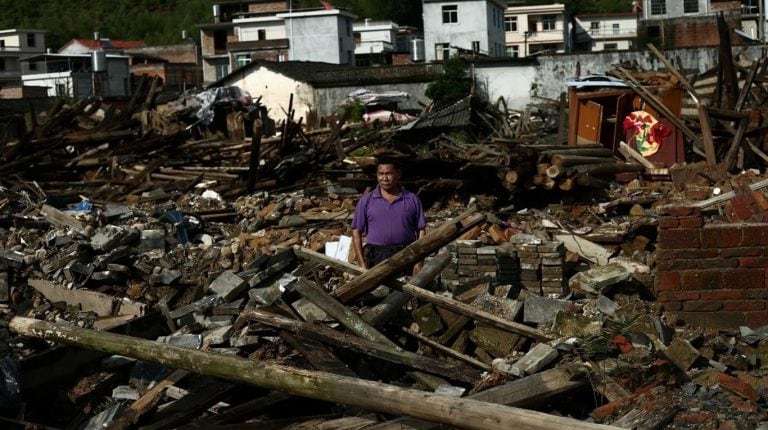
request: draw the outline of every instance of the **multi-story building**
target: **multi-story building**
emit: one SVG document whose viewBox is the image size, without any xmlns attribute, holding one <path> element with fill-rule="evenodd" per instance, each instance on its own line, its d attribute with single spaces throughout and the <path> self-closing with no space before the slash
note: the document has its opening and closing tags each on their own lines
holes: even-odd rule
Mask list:
<svg viewBox="0 0 768 430">
<path fill-rule="evenodd" d="M 742 24 L 741 29 L 747 36 L 756 41 L 765 41 L 765 23 L 761 27 L 760 23 L 761 15 L 763 20 L 765 19 L 766 7 L 765 0 L 741 0 L 741 4 Z M 760 2 L 764 2 L 762 12 L 760 6 Z"/>
<path fill-rule="evenodd" d="M 48 96 L 53 97 L 69 97 L 79 100 L 93 96 L 127 96 L 131 94 L 129 61 L 129 56 L 114 54 L 108 54 L 103 51 L 96 51 L 89 54 L 69 54 L 47 53 L 37 54 L 19 59 L 24 63 L 37 63 L 42 65 L 36 71 L 24 74 L 22 78 L 24 86 L 45 88 Z"/>
<path fill-rule="evenodd" d="M 632 49 L 636 46 L 638 15 L 631 13 L 604 13 L 602 14 L 581 14 L 576 16 L 573 46 L 574 50 L 586 51 L 625 50 Z"/>
<path fill-rule="evenodd" d="M 354 38 L 352 32 L 353 15 L 346 11 L 329 7 L 321 9 L 296 10 L 294 0 L 244 0 L 240 1 L 218 0 L 213 5 L 213 23 L 200 25 L 203 75 L 205 82 L 217 81 L 235 69 L 248 64 L 254 60 L 285 61 L 289 60 L 330 62 L 337 64 L 354 64 Z"/>
<path fill-rule="evenodd" d="M 10 86 L 18 86 L 21 82 L 21 76 L 27 73 L 34 72 L 43 66 L 40 62 L 19 62 L 21 58 L 45 52 L 45 36 L 46 32 L 41 30 L 17 29 L 8 29 L 6 30 L 0 30 L 0 88 L 4 89 Z"/>
<path fill-rule="evenodd" d="M 720 44 L 717 22 L 717 14 L 722 13 L 729 27 L 736 29 L 741 29 L 742 7 L 741 0 L 644 0 L 638 27 L 638 39 L 642 42 L 650 42 L 665 48 L 675 48 L 701 46 L 713 46 Z M 731 36 L 733 44 L 738 44 L 742 42 L 734 32 Z"/>
<path fill-rule="evenodd" d="M 564 4 L 555 3 L 546 5 L 506 7 L 504 18 L 504 23 L 506 55 L 512 57 L 525 57 L 540 53 L 552 53 L 565 52 L 567 48 L 568 32 L 566 21 Z"/>
<path fill-rule="evenodd" d="M 397 50 L 396 42 L 399 27 L 394 21 L 374 21 L 367 19 L 365 21 L 353 23 L 353 29 L 355 41 L 355 61 L 358 66 L 383 65 L 391 65 L 393 62 L 393 55 Z"/>
<path fill-rule="evenodd" d="M 453 56 L 462 55 L 504 56 L 504 10 L 506 6 L 502 0 L 423 0 L 423 12 L 425 55 L 427 61 L 443 60 Z"/>
</svg>

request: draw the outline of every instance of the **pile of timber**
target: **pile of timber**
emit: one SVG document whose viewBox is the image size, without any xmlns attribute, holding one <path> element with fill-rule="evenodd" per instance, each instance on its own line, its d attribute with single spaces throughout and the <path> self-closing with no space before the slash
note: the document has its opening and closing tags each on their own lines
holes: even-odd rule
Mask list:
<svg viewBox="0 0 768 430">
<path fill-rule="evenodd" d="M 613 157 L 611 150 L 599 145 L 522 145 L 510 144 L 507 149 L 512 154 L 511 159 L 516 160 L 514 164 L 499 166 L 498 175 L 503 186 L 510 191 L 535 187 L 548 190 L 572 191 L 575 187 L 594 188 L 606 188 L 616 179 L 616 175 L 624 173 L 641 173 L 645 168 L 636 164 L 623 162 Z M 494 143 L 509 143 L 502 139 L 496 139 Z"/>
</svg>

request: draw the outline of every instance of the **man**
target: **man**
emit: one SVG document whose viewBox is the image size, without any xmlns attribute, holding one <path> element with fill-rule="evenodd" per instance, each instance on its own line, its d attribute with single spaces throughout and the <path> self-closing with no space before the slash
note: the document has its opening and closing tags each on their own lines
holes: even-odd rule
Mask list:
<svg viewBox="0 0 768 430">
<path fill-rule="evenodd" d="M 392 161 L 379 159 L 376 166 L 377 188 L 363 196 L 357 205 L 352 223 L 352 238 L 358 264 L 366 269 L 374 266 L 390 257 L 418 238 L 425 236 L 425 219 L 421 202 L 415 194 L 403 188 L 400 182 L 402 169 Z M 422 263 L 414 265 L 413 274 L 421 270 Z M 363 248 L 363 235 L 366 235 L 366 244 Z"/>
</svg>

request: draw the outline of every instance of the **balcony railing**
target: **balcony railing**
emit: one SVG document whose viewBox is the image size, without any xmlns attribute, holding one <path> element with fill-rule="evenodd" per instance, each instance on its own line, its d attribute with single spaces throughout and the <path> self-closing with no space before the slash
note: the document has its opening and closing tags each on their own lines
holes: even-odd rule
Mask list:
<svg viewBox="0 0 768 430">
<path fill-rule="evenodd" d="M 633 37 L 637 35 L 637 31 L 633 29 L 616 29 L 608 28 L 606 29 L 591 29 L 587 32 L 594 38 L 622 37 Z"/>
</svg>

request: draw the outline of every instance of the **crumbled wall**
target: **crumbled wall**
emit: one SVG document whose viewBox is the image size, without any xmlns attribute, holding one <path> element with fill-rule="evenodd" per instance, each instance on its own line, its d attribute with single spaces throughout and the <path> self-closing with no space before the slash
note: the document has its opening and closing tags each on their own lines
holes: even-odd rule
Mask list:
<svg viewBox="0 0 768 430">
<path fill-rule="evenodd" d="M 673 206 L 659 207 L 660 212 L 656 258 L 657 270 L 655 285 L 658 300 L 669 317 L 678 318 L 690 324 L 704 327 L 735 328 L 742 325 L 757 327 L 768 324 L 768 289 L 766 273 L 768 266 L 768 223 L 754 224 L 706 224 L 699 208 Z"/>
</svg>

